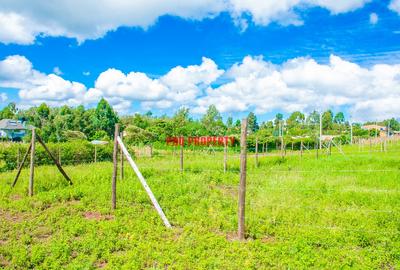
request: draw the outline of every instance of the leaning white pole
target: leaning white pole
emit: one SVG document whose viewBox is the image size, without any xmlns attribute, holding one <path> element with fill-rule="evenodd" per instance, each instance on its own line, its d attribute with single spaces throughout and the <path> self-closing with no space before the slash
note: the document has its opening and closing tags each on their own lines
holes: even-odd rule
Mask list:
<svg viewBox="0 0 400 270">
<path fill-rule="evenodd" d="M 131 156 L 127 150 L 120 137 L 118 135 L 117 139 L 119 146 L 120 144 L 121 149 L 126 157 L 127 160 L 130 165 L 135 172 L 144 188 L 149 196 L 153 204 L 164 223 L 167 228 L 171 228 L 171 225 L 168 220 L 159 204 L 143 176 L 139 170 L 139 169 L 133 160 Z"/>
</svg>

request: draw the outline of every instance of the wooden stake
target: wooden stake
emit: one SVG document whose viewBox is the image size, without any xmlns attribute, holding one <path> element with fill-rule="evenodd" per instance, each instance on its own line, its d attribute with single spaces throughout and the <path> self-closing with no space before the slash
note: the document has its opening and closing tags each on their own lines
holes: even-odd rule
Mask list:
<svg viewBox="0 0 400 270">
<path fill-rule="evenodd" d="M 151 143 L 150 148 L 150 158 L 154 157 L 153 156 L 153 146 Z"/>
<path fill-rule="evenodd" d="M 24 164 L 29 154 L 31 149 L 32 143 L 30 143 L 28 148 L 20 164 L 19 165 L 17 173 L 12 185 L 13 188 L 15 186 L 18 179 L 22 170 Z"/>
<path fill-rule="evenodd" d="M 238 236 L 239 240 L 243 240 L 245 237 L 245 207 L 246 185 L 246 180 L 247 158 L 247 120 L 246 118 L 242 120 L 241 131 L 241 137 L 240 144 L 241 148 L 240 159 L 240 175 L 239 196 L 238 219 Z"/>
<path fill-rule="evenodd" d="M 259 166 L 258 155 L 258 138 L 256 138 L 255 147 L 255 164 L 257 168 Z"/>
<path fill-rule="evenodd" d="M 184 156 L 183 151 L 183 147 L 184 149 L 183 143 L 183 139 L 180 144 L 181 144 L 180 149 L 180 170 L 182 173 L 184 169 L 183 164 L 183 158 L 184 160 L 183 154 Z"/>
<path fill-rule="evenodd" d="M 301 141 L 300 148 L 300 155 L 302 158 L 303 154 L 303 141 Z"/>
<path fill-rule="evenodd" d="M 58 162 L 61 166 L 62 163 L 61 162 L 61 154 L 60 147 L 58 147 Z"/>
<path fill-rule="evenodd" d="M 119 135 L 119 124 L 115 124 L 114 142 L 113 155 L 113 165 L 112 184 L 112 209 L 116 209 L 116 184 L 117 176 L 118 164 L 117 160 L 118 156 L 118 143 L 117 139 Z"/>
<path fill-rule="evenodd" d="M 227 140 L 224 140 L 224 164 L 223 169 L 224 167 L 224 173 L 228 172 L 227 171 Z"/>
<path fill-rule="evenodd" d="M 35 130 L 36 129 L 32 128 L 31 148 L 31 153 L 30 168 L 30 172 L 29 185 L 28 192 L 29 196 L 33 196 L 34 178 L 34 173 L 35 155 L 35 139 L 36 137 Z"/>
<path fill-rule="evenodd" d="M 94 149 L 94 162 L 97 163 L 97 147 L 95 144 Z"/>
<path fill-rule="evenodd" d="M 43 147 L 55 164 L 60 172 L 69 183 L 71 186 L 73 183 L 72 181 L 66 173 L 61 166 L 61 165 L 53 155 L 41 138 L 39 135 L 36 135 L 36 138 L 38 141 Z M 33 147 L 32 150 L 34 149 Z"/>
<path fill-rule="evenodd" d="M 17 168 L 19 168 L 20 160 L 20 149 L 18 145 L 17 152 Z"/>
</svg>

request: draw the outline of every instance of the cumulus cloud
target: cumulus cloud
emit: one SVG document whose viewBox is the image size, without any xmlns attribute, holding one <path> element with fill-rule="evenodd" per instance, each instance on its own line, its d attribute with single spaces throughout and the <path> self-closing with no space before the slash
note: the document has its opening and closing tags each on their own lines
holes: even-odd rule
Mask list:
<svg viewBox="0 0 400 270">
<path fill-rule="evenodd" d="M 223 73 L 212 60 L 204 57 L 200 65 L 193 65 L 186 67 L 178 66 L 173 68 L 166 74 L 158 79 L 149 78 L 146 74 L 138 72 L 131 72 L 127 74 L 115 69 L 109 69 L 101 74 L 96 81 L 94 88 L 89 89 L 85 97 L 86 101 L 93 101 L 97 100 L 101 97 L 110 98 L 115 97 L 123 99 L 125 103 L 134 101 L 141 102 L 142 107 L 146 109 L 155 108 L 163 109 L 170 108 L 177 104 L 191 104 L 195 101 L 197 97 L 203 94 L 203 90 L 212 83 Z"/>
<path fill-rule="evenodd" d="M 100 5 L 96 0 L 79 1 L 75 0 L 60 0 L 54 5 L 45 0 L 1 0 L 0 5 L 0 42 L 7 43 L 32 44 L 37 36 L 61 36 L 75 38 L 80 42 L 89 39 L 96 39 L 122 26 L 147 28 L 156 22 L 159 17 L 165 15 L 178 16 L 185 19 L 198 20 L 215 16 L 222 12 L 229 12 L 237 25 L 243 29 L 248 25 L 247 18 L 248 14 L 256 25 L 267 25 L 272 22 L 277 22 L 284 25 L 292 24 L 300 26 L 303 22 L 298 10 L 313 7 L 322 7 L 335 14 L 351 11 L 361 7 L 371 0 L 272 0 L 266 1 L 244 0 L 193 0 L 189 1 L 167 0 L 148 0 L 126 1 L 103 0 Z M 391 5 L 396 8 L 395 0 Z"/>
<path fill-rule="evenodd" d="M 336 108 L 351 107 L 350 111 L 355 119 L 362 120 L 373 118 L 381 118 L 400 115 L 398 103 L 400 96 L 400 65 L 376 65 L 368 69 L 344 60 L 339 57 L 332 55 L 328 64 L 320 64 L 309 58 L 296 58 L 288 61 L 280 66 L 272 65 L 261 58 L 247 57 L 240 64 L 236 64 L 225 73 L 233 80 L 215 88 L 209 88 L 205 96 L 198 98 L 194 112 L 204 112 L 210 104 L 215 104 L 221 112 L 232 112 L 254 110 L 258 113 L 264 113 L 276 110 L 290 112 L 297 110 L 309 112 L 315 109 L 322 110 Z"/>
<path fill-rule="evenodd" d="M 57 66 L 53 68 L 53 73 L 57 75 L 63 75 L 63 73 L 59 67 Z"/>
<path fill-rule="evenodd" d="M 400 0 L 392 0 L 390 3 L 389 8 L 394 11 L 398 13 L 400 16 Z"/>
<path fill-rule="evenodd" d="M 55 74 L 45 74 L 33 69 L 32 63 L 23 56 L 10 56 L 0 62 L 0 87 L 15 88 L 19 89 L 20 105 L 37 105 L 44 101 L 53 106 L 82 104 L 91 106 L 96 104 L 103 96 L 119 113 L 130 113 L 134 105 L 141 106 L 143 110 L 159 109 L 164 110 L 174 110 L 182 106 L 188 107 L 195 113 L 204 113 L 211 104 L 216 105 L 217 109 L 224 113 L 230 113 L 252 111 L 261 114 L 276 110 L 287 112 L 298 110 L 308 112 L 313 110 L 346 109 L 356 121 L 400 116 L 400 65 L 379 64 L 368 67 L 362 67 L 332 54 L 327 64 L 320 64 L 312 58 L 304 57 L 291 59 L 280 65 L 275 65 L 259 57 L 246 56 L 240 63 L 236 63 L 226 70 L 219 69 L 215 62 L 208 58 L 203 58 L 200 64 L 185 67 L 177 66 L 158 78 L 152 78 L 143 73 L 135 71 L 126 74 L 121 71 L 110 68 L 99 75 L 93 88 L 88 89 L 81 83 L 66 80 Z"/>
<path fill-rule="evenodd" d="M 6 93 L 0 93 L 0 103 L 6 102 L 8 99 L 8 97 Z"/>
<path fill-rule="evenodd" d="M 378 15 L 375 13 L 371 13 L 369 18 L 370 24 L 374 25 L 378 23 L 379 19 Z"/>
<path fill-rule="evenodd" d="M 13 55 L 14 56 L 9 56 L 0 62 L 0 87 L 7 88 L 14 88 L 19 89 L 19 95 L 22 104 L 26 106 L 39 104 L 45 102 L 53 106 L 58 106 L 63 104 L 74 105 L 80 104 L 86 92 L 86 88 L 83 84 L 66 80 L 55 74 L 49 74 L 47 75 L 34 69 L 32 63 L 23 56 Z"/>
</svg>

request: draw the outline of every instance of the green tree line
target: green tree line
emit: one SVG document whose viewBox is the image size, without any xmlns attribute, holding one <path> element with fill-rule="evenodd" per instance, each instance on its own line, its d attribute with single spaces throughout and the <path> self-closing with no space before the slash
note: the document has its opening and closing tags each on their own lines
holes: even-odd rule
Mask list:
<svg viewBox="0 0 400 270">
<path fill-rule="evenodd" d="M 35 127 L 46 142 L 62 142 L 79 139 L 88 140 L 110 140 L 113 136 L 115 123 L 120 123 L 125 135 L 125 139 L 128 143 L 137 144 L 144 144 L 156 142 L 165 142 L 167 137 L 176 136 L 209 136 L 236 135 L 240 134 L 241 120 L 228 117 L 225 122 L 221 114 L 214 105 L 209 106 L 205 114 L 198 118 L 193 118 L 188 108 L 180 108 L 173 116 L 155 116 L 150 112 L 119 117 L 110 105 L 105 99 L 101 99 L 95 108 L 86 109 L 82 106 L 72 107 L 67 106 L 57 107 L 50 107 L 45 103 L 25 110 L 17 108 L 15 103 L 11 103 L 0 111 L 0 119 L 17 119 Z M 262 138 L 283 136 L 296 137 L 316 137 L 319 133 L 320 113 L 313 111 L 307 115 L 299 111 L 294 111 L 285 120 L 282 113 L 276 114 L 275 118 L 269 121 L 259 122 L 256 115 L 251 111 L 248 115 L 248 121 L 250 137 Z M 329 110 L 322 113 L 322 126 L 324 134 L 335 135 L 345 135 L 350 133 L 350 124 L 343 112 L 334 113 Z M 375 136 L 374 131 L 363 130 L 361 123 L 353 123 L 353 136 Z M 400 131 L 400 124 L 395 118 L 376 123 L 380 125 L 389 126 L 391 131 Z"/>
</svg>

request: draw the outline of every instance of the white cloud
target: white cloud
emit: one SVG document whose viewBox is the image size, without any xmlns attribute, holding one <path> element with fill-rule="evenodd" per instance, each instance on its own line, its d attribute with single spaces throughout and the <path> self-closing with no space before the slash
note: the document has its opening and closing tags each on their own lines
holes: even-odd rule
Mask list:
<svg viewBox="0 0 400 270">
<path fill-rule="evenodd" d="M 126 75 L 120 71 L 115 69 L 109 69 L 106 71 L 101 73 L 96 81 L 95 85 L 95 89 L 99 90 L 105 96 L 115 96 L 127 99 L 142 100 L 157 100 L 161 98 L 166 95 L 167 88 L 157 80 L 154 80 L 148 77 L 146 74 L 138 72 L 132 72 Z"/>
<path fill-rule="evenodd" d="M 298 58 L 290 60 L 280 66 L 275 66 L 259 58 L 247 57 L 240 64 L 236 64 L 225 73 L 233 80 L 214 89 L 209 88 L 205 96 L 198 98 L 194 112 L 204 112 L 209 105 L 215 104 L 221 112 L 233 112 L 253 110 L 258 113 L 263 113 L 278 110 L 289 112 L 296 110 L 307 111 L 316 110 L 325 110 L 331 108 L 342 108 L 348 106 L 354 118 L 361 120 L 380 118 L 380 119 L 391 116 L 400 116 L 398 102 L 400 98 L 400 65 L 376 65 L 368 69 L 342 59 L 336 56 L 331 56 L 328 64 L 323 65 L 310 58 Z"/>
<path fill-rule="evenodd" d="M 53 68 L 53 73 L 60 76 L 61 75 L 63 75 L 63 73 L 59 67 L 57 66 Z"/>
<path fill-rule="evenodd" d="M 85 71 L 81 73 L 85 76 L 90 76 L 91 72 L 90 74 L 90 71 Z"/>
<path fill-rule="evenodd" d="M 43 102 L 53 106 L 85 104 L 91 106 L 95 104 L 104 96 L 119 113 L 130 113 L 134 105 L 140 105 L 143 110 L 160 109 L 176 109 L 182 106 L 188 107 L 195 113 L 204 113 L 212 103 L 222 112 L 232 113 L 252 110 L 259 114 L 277 110 L 288 112 L 297 110 L 308 112 L 313 110 L 340 109 L 347 108 L 354 120 L 380 119 L 400 116 L 400 65 L 379 64 L 366 68 L 332 55 L 327 64 L 321 64 L 311 58 L 294 58 L 280 65 L 275 65 L 258 57 L 247 56 L 239 63 L 234 64 L 226 71 L 220 69 L 211 59 L 203 58 L 201 64 L 184 67 L 175 67 L 157 79 L 153 79 L 140 72 L 131 72 L 127 74 L 115 69 L 109 69 L 100 74 L 95 83 L 94 87 L 87 90 L 83 84 L 66 80 L 55 74 L 45 74 L 33 69 L 32 63 L 26 57 L 15 55 L 0 61 L 0 87 L 18 88 L 21 101 L 19 106 L 37 105 Z"/>
<path fill-rule="evenodd" d="M 371 13 L 369 18 L 370 24 L 374 25 L 378 23 L 379 19 L 378 15 L 375 13 Z"/>
<path fill-rule="evenodd" d="M 193 0 L 189 1 L 167 0 L 139 0 L 133 1 L 125 0 L 103 0 L 100 5 L 97 0 L 80 1 L 76 0 L 59 0 L 56 5 L 51 4 L 46 0 L 1 0 L 0 5 L 0 42 L 7 43 L 32 44 L 38 35 L 47 36 L 62 36 L 74 38 L 81 42 L 87 39 L 96 39 L 104 36 L 107 32 L 115 30 L 122 26 L 147 28 L 155 23 L 160 16 L 167 15 L 172 15 L 191 20 L 199 20 L 215 16 L 222 12 L 229 12 L 234 19 L 236 24 L 244 30 L 248 24 L 245 15 L 250 15 L 253 22 L 258 25 L 267 25 L 272 22 L 277 22 L 284 25 L 292 24 L 299 25 L 303 23 L 298 10 L 318 6 L 326 9 L 335 14 L 351 11 L 361 7 L 371 0 L 271 0 L 267 1 L 247 0 Z"/>
<path fill-rule="evenodd" d="M 45 102 L 53 106 L 58 106 L 63 104 L 76 105 L 81 103 L 87 88 L 82 83 L 68 81 L 55 74 L 49 74 L 47 75 L 34 69 L 32 63 L 23 56 L 14 55 L 8 57 L 0 62 L 0 87 L 7 88 L 14 88 L 19 89 L 19 95 L 22 104 L 26 106 L 39 104 Z"/>
<path fill-rule="evenodd" d="M 35 82 L 35 81 L 43 79 L 45 75 L 33 69 L 31 62 L 23 56 L 13 55 L 8 57 L 2 61 L 0 61 L 0 87 L 18 88 L 22 88 L 26 85 L 29 85 Z"/>
<path fill-rule="evenodd" d="M 392 0 L 389 6 L 390 9 L 396 12 L 400 15 L 400 0 Z"/>
<path fill-rule="evenodd" d="M 6 93 L 0 93 L 0 103 L 6 102 L 8 99 L 8 97 Z"/>
<path fill-rule="evenodd" d="M 197 97 L 203 94 L 203 90 L 217 79 L 223 72 L 223 70 L 219 70 L 215 62 L 207 58 L 203 58 L 201 65 L 193 65 L 186 67 L 177 66 L 173 68 L 166 74 L 158 79 L 151 79 L 146 74 L 138 72 L 131 72 L 127 74 L 115 69 L 109 69 L 101 74 L 96 81 L 95 86 L 86 93 L 85 100 L 95 101 L 102 97 L 109 99 L 111 97 L 117 97 L 130 102 L 136 101 L 138 102 L 142 101 L 141 106 L 146 109 L 153 108 L 166 109 L 178 104 L 190 104 L 194 103 Z"/>
</svg>

